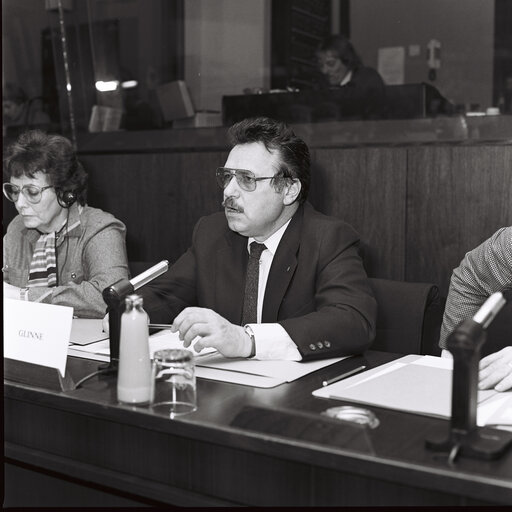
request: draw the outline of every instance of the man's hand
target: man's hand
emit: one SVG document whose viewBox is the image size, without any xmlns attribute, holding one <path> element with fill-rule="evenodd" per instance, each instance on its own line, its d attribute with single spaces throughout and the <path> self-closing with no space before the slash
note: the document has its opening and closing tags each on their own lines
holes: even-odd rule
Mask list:
<svg viewBox="0 0 512 512">
<path fill-rule="evenodd" d="M 173 323 L 172 332 L 179 332 L 180 339 L 184 341 L 184 347 L 188 348 L 197 336 L 199 338 L 194 345 L 194 349 L 199 352 L 204 348 L 209 347 L 213 347 L 226 357 L 249 357 L 252 350 L 251 338 L 247 335 L 242 326 L 234 325 L 210 309 L 194 307 L 190 307 L 185 309 L 174 319 Z"/>
<path fill-rule="evenodd" d="M 15 299 L 19 300 L 21 299 L 20 294 L 20 288 L 12 285 L 6 282 L 3 282 L 3 297 L 9 299 Z"/>
<path fill-rule="evenodd" d="M 512 388 L 512 346 L 508 346 L 497 352 L 491 354 L 483 358 L 480 362 L 479 369 L 479 389 L 488 389 L 493 388 L 498 391 L 505 391 Z"/>
</svg>

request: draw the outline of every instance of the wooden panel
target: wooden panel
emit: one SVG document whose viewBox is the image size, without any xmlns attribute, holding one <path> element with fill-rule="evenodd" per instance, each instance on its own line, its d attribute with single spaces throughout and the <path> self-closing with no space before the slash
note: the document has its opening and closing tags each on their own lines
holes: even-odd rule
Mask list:
<svg viewBox="0 0 512 512">
<path fill-rule="evenodd" d="M 405 224 L 406 149 L 401 148 L 363 148 L 341 149 L 319 149 L 312 152 L 313 171 L 310 199 L 317 209 L 324 213 L 342 218 L 358 231 L 365 247 L 365 265 L 370 276 L 387 278 L 400 280 L 404 278 Z"/>
<path fill-rule="evenodd" d="M 405 276 L 407 280 L 431 281 L 438 284 L 443 295 L 447 293 L 451 273 L 466 253 L 492 235 L 498 228 L 512 224 L 512 146 L 477 146 L 473 147 L 430 147 L 412 148 L 408 150 L 407 228 L 406 240 L 407 250 Z"/>
<path fill-rule="evenodd" d="M 83 156 L 82 160 L 89 173 L 89 203 L 110 212 L 126 224 L 128 256 L 130 261 L 157 261 L 168 258 L 172 263 L 186 250 L 190 243 L 194 225 L 200 217 L 221 210 L 222 193 L 215 180 L 215 168 L 225 162 L 226 153 L 217 152 L 213 153 L 187 153 Z"/>
</svg>

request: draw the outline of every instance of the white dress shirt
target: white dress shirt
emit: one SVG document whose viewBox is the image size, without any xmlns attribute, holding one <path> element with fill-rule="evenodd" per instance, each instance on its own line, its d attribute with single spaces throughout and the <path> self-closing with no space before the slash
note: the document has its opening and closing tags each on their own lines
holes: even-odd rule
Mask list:
<svg viewBox="0 0 512 512">
<path fill-rule="evenodd" d="M 248 324 L 251 328 L 254 334 L 255 342 L 255 359 L 261 359 L 288 360 L 301 361 L 302 357 L 296 345 L 282 326 L 278 323 L 261 323 L 263 302 L 268 277 L 272 262 L 282 237 L 290 222 L 290 220 L 276 232 L 264 241 L 258 241 L 253 238 L 248 239 L 247 249 L 250 253 L 250 244 L 254 241 L 265 244 L 266 248 L 261 255 L 259 263 L 258 295 L 257 304 L 257 324 Z"/>
<path fill-rule="evenodd" d="M 345 85 L 351 80 L 352 76 L 352 71 L 349 71 L 345 76 L 340 83 L 340 86 L 344 86 Z"/>
</svg>

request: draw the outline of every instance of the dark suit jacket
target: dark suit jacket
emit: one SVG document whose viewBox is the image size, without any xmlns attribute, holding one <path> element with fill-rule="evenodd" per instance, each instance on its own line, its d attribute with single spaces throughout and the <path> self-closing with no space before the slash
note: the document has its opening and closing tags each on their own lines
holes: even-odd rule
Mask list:
<svg viewBox="0 0 512 512">
<path fill-rule="evenodd" d="M 325 216 L 314 210 L 311 205 L 306 204 L 298 209 L 285 232 L 274 257 L 267 282 L 262 313 L 262 323 L 281 323 L 296 344 L 304 360 L 361 353 L 369 346 L 375 335 L 376 304 L 358 253 L 358 235 L 349 225 L 335 218 Z M 165 274 L 142 289 L 145 308 L 153 322 L 170 322 L 186 306 L 195 306 L 210 308 L 231 322 L 240 325 L 241 321 L 247 259 L 247 238 L 229 230 L 224 213 L 217 213 L 200 219 L 194 229 L 192 246 Z"/>
<path fill-rule="evenodd" d="M 362 67 L 352 70 L 352 77 L 348 83 L 342 86 L 333 86 L 328 84 L 325 77 L 320 78 L 318 95 L 315 100 L 315 119 L 320 120 L 331 118 L 337 120 L 383 118 L 387 112 L 386 88 L 382 78 L 377 71 L 372 68 L 362 66 Z"/>
</svg>

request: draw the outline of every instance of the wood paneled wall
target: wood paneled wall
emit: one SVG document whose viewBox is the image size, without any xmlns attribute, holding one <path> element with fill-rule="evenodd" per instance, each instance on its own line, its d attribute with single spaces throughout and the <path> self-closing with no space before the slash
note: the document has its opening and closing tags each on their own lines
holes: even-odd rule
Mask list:
<svg viewBox="0 0 512 512">
<path fill-rule="evenodd" d="M 489 237 L 500 227 L 512 224 L 512 145 L 491 145 L 469 146 L 445 145 L 441 146 L 375 147 L 312 149 L 312 181 L 309 200 L 319 211 L 345 219 L 360 233 L 363 243 L 365 265 L 370 276 L 410 281 L 433 282 L 439 286 L 443 295 L 447 293 L 451 273 L 465 253 Z M 184 152 L 119 155 L 80 155 L 90 174 L 89 203 L 113 213 L 128 226 L 128 257 L 134 261 L 158 261 L 165 258 L 174 261 L 184 252 L 190 243 L 193 227 L 199 217 L 221 210 L 222 194 L 215 181 L 214 169 L 226 161 L 227 150 L 196 152 L 188 150 Z"/>
<path fill-rule="evenodd" d="M 512 144 L 442 145 L 331 148 L 312 148 L 312 182 L 309 199 L 322 212 L 342 218 L 354 226 L 362 237 L 366 269 L 370 276 L 410 281 L 434 282 L 445 296 L 452 270 L 467 252 L 490 236 L 500 227 L 512 224 Z M 89 204 L 111 212 L 125 223 L 128 229 L 127 241 L 129 260 L 157 262 L 164 258 L 174 262 L 189 246 L 194 225 L 200 216 L 221 210 L 222 194 L 215 181 L 214 169 L 225 162 L 228 153 L 226 149 L 200 151 L 186 149 L 169 153 L 93 154 L 82 153 L 79 157 L 89 172 Z"/>
</svg>

